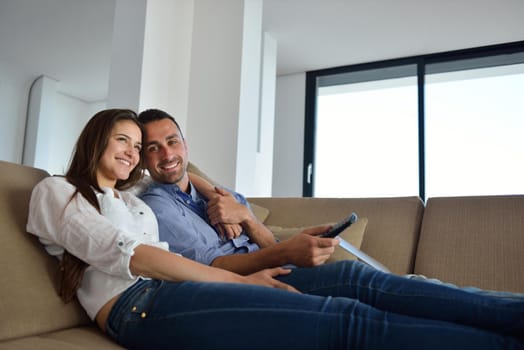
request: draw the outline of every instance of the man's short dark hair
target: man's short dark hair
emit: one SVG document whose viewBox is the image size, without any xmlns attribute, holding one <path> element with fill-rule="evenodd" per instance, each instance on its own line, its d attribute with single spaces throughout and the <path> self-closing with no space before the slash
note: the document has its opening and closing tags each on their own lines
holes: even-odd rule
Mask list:
<svg viewBox="0 0 524 350">
<path fill-rule="evenodd" d="M 175 124 L 179 131 L 182 138 L 183 140 L 183 135 L 180 127 L 175 118 L 166 112 L 158 109 L 147 109 L 138 114 L 138 118 L 139 122 L 145 125 L 151 122 L 160 120 L 165 119 L 169 119 Z"/>
</svg>

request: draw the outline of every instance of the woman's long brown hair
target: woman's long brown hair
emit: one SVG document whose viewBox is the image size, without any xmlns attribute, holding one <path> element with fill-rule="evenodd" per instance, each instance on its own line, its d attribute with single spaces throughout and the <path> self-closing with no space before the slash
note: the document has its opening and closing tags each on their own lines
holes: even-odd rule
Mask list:
<svg viewBox="0 0 524 350">
<path fill-rule="evenodd" d="M 102 192 L 97 180 L 96 175 L 100 160 L 107 146 L 112 129 L 117 122 L 127 120 L 134 122 L 140 129 L 143 135 L 143 127 L 138 121 L 136 113 L 127 109 L 107 109 L 97 113 L 89 120 L 78 138 L 70 165 L 65 175 L 66 180 L 75 186 L 76 190 L 72 197 L 81 195 L 100 212 L 100 207 L 95 192 Z M 88 265 L 83 261 L 65 250 L 59 265 L 60 280 L 59 295 L 66 303 L 72 300 L 81 283 L 84 272 Z M 130 187 L 142 178 L 142 158 L 140 163 L 133 169 L 127 180 L 118 180 L 115 187 L 119 189 L 125 189 Z"/>
</svg>

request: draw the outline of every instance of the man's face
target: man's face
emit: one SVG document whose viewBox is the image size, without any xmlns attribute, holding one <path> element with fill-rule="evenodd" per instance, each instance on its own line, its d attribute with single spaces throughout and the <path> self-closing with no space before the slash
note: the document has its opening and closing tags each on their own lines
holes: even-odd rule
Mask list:
<svg viewBox="0 0 524 350">
<path fill-rule="evenodd" d="M 177 184 L 183 191 L 187 190 L 189 178 L 186 171 L 188 162 L 188 152 L 186 143 L 174 122 L 169 119 L 163 119 L 150 122 L 145 125 L 144 154 L 146 166 L 154 180 L 161 183 L 166 183 Z"/>
</svg>

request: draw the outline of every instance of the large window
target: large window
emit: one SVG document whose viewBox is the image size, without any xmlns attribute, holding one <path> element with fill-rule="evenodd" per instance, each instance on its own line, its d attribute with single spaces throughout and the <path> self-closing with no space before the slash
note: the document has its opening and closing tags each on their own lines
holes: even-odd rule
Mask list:
<svg viewBox="0 0 524 350">
<path fill-rule="evenodd" d="M 304 164 L 304 195 L 320 197 L 350 197 L 419 196 L 424 199 L 428 197 L 465 195 L 524 194 L 524 137 L 524 111 L 521 97 L 524 90 L 524 42 L 512 44 L 382 62 L 311 72 L 307 74 L 305 151 Z"/>
</svg>

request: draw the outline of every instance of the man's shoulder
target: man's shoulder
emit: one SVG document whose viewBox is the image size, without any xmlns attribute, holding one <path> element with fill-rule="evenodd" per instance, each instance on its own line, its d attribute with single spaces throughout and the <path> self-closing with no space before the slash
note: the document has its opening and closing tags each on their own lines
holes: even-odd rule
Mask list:
<svg viewBox="0 0 524 350">
<path fill-rule="evenodd" d="M 173 184 L 164 184 L 155 182 L 151 182 L 140 195 L 139 197 L 143 199 L 152 198 L 175 196 L 176 195 L 176 191 Z"/>
</svg>

